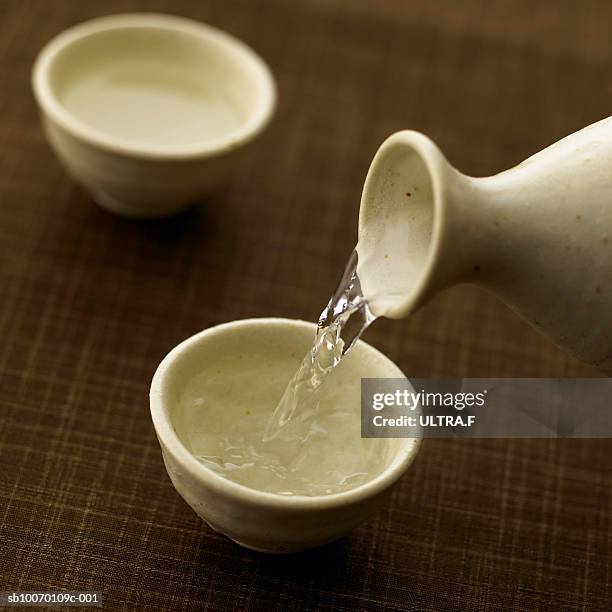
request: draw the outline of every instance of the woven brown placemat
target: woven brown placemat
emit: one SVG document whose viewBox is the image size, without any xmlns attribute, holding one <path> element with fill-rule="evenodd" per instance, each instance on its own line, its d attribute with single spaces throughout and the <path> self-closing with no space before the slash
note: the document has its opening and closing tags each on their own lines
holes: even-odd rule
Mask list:
<svg viewBox="0 0 612 612">
<path fill-rule="evenodd" d="M 0 6 L 0 564 L 0 590 L 102 590 L 108 609 L 236 610 L 241 609 L 608 610 L 612 577 L 612 444 L 608 441 L 429 441 L 383 512 L 348 538 L 324 548 L 289 557 L 268 557 L 244 551 L 206 527 L 175 493 L 166 476 L 148 412 L 148 385 L 157 364 L 173 345 L 202 328 L 231 319 L 269 315 L 315 319 L 334 286 L 355 240 L 359 195 L 368 164 L 379 143 L 394 130 L 410 127 L 429 133 L 458 167 L 474 175 L 505 169 L 558 138 L 610 113 L 612 60 L 609 38 L 610 2 L 463 1 L 459 2 L 224 0 L 104 0 L 5 0 Z M 165 11 L 186 15 L 227 29 L 259 50 L 278 78 L 280 101 L 277 117 L 224 195 L 163 223 L 129 221 L 104 213 L 67 177 L 43 140 L 29 86 L 29 72 L 37 50 L 56 32 L 95 15 L 133 10 Z M 589 376 L 595 374 L 551 346 L 491 296 L 472 288 L 456 288 L 440 296 L 408 322 L 377 322 L 366 337 L 414 376 Z"/>
</svg>

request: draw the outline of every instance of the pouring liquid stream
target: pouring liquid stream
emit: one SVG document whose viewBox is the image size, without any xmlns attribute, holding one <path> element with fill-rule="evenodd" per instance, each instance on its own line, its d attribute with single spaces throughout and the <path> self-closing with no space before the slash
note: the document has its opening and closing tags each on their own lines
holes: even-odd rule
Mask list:
<svg viewBox="0 0 612 612">
<path fill-rule="evenodd" d="M 351 366 L 344 373 L 337 367 L 362 334 L 375 319 L 362 293 L 357 273 L 357 253 L 353 252 L 337 289 L 321 314 L 312 346 L 296 370 L 287 370 L 285 361 L 278 364 L 278 370 L 266 369 L 265 360 L 253 359 L 248 368 L 232 366 L 232 387 L 226 387 L 214 374 L 203 372 L 184 396 L 182 429 L 194 456 L 207 467 L 231 480 L 256 489 L 284 495 L 327 495 L 350 489 L 369 481 L 385 468 L 387 453 L 386 441 L 378 439 L 362 439 L 360 435 L 360 387 Z M 202 418 L 209 406 L 215 406 L 215 419 Z M 270 414 L 270 404 L 277 408 Z"/>
<path fill-rule="evenodd" d="M 317 409 L 316 393 L 326 381 L 333 370 L 376 318 L 363 295 L 357 273 L 358 254 L 355 249 L 352 253 L 337 289 L 320 315 L 312 348 L 305 356 L 301 364 L 286 388 L 280 401 L 267 423 L 263 437 L 264 443 L 283 436 L 284 428 L 296 419 L 303 423 L 312 420 Z"/>
</svg>

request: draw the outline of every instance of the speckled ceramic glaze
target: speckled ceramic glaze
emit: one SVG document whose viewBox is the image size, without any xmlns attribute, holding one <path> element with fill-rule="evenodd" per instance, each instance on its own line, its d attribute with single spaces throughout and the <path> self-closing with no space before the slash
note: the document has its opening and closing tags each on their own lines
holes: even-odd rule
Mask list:
<svg viewBox="0 0 612 612">
<path fill-rule="evenodd" d="M 346 534 L 371 516 L 383 504 L 394 485 L 411 464 L 419 449 L 420 439 L 386 439 L 388 462 L 380 473 L 367 482 L 348 490 L 333 494 L 313 496 L 298 495 L 290 496 L 253 489 L 223 477 L 198 461 L 181 438 L 177 423 L 181 396 L 191 379 L 225 356 L 238 358 L 245 352 L 265 360 L 272 355 L 283 355 L 292 352 L 305 353 L 311 345 L 316 325 L 302 321 L 273 318 L 236 321 L 210 328 L 182 342 L 168 354 L 157 369 L 151 386 L 150 399 L 152 419 L 162 450 L 165 465 L 172 482 L 178 492 L 197 514 L 213 528 L 245 547 L 263 552 L 275 553 L 292 552 L 318 546 Z M 403 378 L 401 370 L 386 357 L 363 341 L 359 341 L 343 363 L 345 377 L 354 379 L 357 386 L 362 377 Z"/>
<path fill-rule="evenodd" d="M 227 182 L 244 150 L 267 125 L 275 109 L 276 89 L 272 75 L 262 60 L 247 46 L 228 34 L 199 22 L 171 15 L 136 13 L 98 18 L 72 27 L 52 39 L 40 52 L 32 73 L 32 86 L 41 111 L 43 127 L 52 147 L 72 177 L 89 191 L 98 204 L 115 213 L 131 217 L 159 217 L 172 214 L 194 201 L 202 199 Z"/>
<path fill-rule="evenodd" d="M 397 132 L 383 143 L 372 162 L 363 191 L 359 229 L 359 272 L 363 289 L 377 314 L 397 319 L 408 315 L 439 291 L 458 283 L 474 283 L 492 291 L 546 336 L 573 356 L 606 372 L 612 372 L 612 117 L 598 122 L 559 141 L 511 169 L 490 177 L 476 178 L 465 176 L 451 166 L 431 139 L 414 131 Z"/>
</svg>

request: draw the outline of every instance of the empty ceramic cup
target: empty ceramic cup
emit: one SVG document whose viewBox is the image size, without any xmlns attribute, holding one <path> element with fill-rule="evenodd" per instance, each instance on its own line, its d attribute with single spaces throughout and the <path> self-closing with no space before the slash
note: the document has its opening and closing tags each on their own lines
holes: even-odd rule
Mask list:
<svg viewBox="0 0 612 612">
<path fill-rule="evenodd" d="M 341 400 L 351 401 L 352 418 L 338 423 L 344 437 L 341 445 L 327 447 L 312 461 L 311 470 L 322 469 L 333 453 L 344 453 L 349 446 L 361 448 L 366 443 L 376 443 L 378 467 L 363 484 L 334 493 L 310 495 L 272 492 L 267 487 L 231 480 L 202 462 L 195 449 L 205 437 L 209 445 L 216 441 L 210 437 L 228 438 L 235 425 L 240 425 L 246 433 L 261 431 L 255 424 L 272 413 L 283 389 L 312 343 L 316 325 L 302 321 L 273 318 L 236 321 L 210 328 L 182 342 L 165 357 L 154 375 L 150 395 L 151 414 L 168 474 L 178 493 L 206 523 L 244 547 L 270 553 L 292 552 L 317 546 L 341 537 L 370 517 L 382 504 L 393 486 L 413 461 L 421 441 L 417 439 L 391 439 L 362 440 L 360 436 L 360 382 L 363 377 L 403 378 L 403 374 L 389 359 L 363 341 L 359 341 L 337 369 L 338 375 L 332 383 Z M 280 381 L 275 402 L 260 401 L 266 385 Z M 193 399 L 194 383 L 207 383 L 209 392 L 206 397 Z"/>
<path fill-rule="evenodd" d="M 253 51 L 234 37 L 204 24 L 174 16 L 143 13 L 102 17 L 77 25 L 56 36 L 42 49 L 33 68 L 32 85 L 41 113 L 44 130 L 52 147 L 71 175 L 88 190 L 100 205 L 118 214 L 136 217 L 157 217 L 173 214 L 191 202 L 204 198 L 228 180 L 244 150 L 269 122 L 275 108 L 276 88 L 269 69 Z"/>
</svg>

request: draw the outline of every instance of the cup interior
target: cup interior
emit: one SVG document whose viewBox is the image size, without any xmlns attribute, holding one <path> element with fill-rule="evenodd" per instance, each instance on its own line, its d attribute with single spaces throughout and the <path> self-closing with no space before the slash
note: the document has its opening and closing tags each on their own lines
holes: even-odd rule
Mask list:
<svg viewBox="0 0 612 612">
<path fill-rule="evenodd" d="M 220 144 L 238 138 L 264 121 L 273 103 L 274 92 L 270 75 L 262 61 L 247 47 L 229 35 L 204 25 L 180 18 L 158 15 L 127 15 L 95 20 L 75 27 L 56 38 L 41 55 L 38 73 L 44 83 L 44 89 L 63 113 L 97 135 L 138 146 L 183 147 Z"/>
<path fill-rule="evenodd" d="M 152 386 L 152 409 L 154 422 L 162 443 L 180 448 L 179 459 L 192 462 L 199 437 L 224 435 L 224 427 L 231 428 L 237 418 L 256 427 L 270 415 L 282 393 L 280 386 L 269 395 L 271 401 L 253 405 L 252 399 L 266 393 L 266 385 L 273 376 L 288 382 L 311 345 L 315 329 L 312 323 L 281 319 L 252 319 L 223 325 L 207 330 L 176 347 L 160 365 Z M 372 442 L 377 444 L 377 456 L 381 457 L 380 470 L 366 483 L 339 495 L 350 493 L 360 488 L 372 486 L 385 475 L 397 479 L 418 448 L 418 440 L 398 439 L 362 440 L 360 436 L 360 379 L 366 377 L 403 377 L 401 371 L 377 350 L 363 342 L 358 342 L 338 369 L 339 376 L 332 382 L 339 401 L 350 401 L 353 412 L 350 419 L 343 423 L 342 444 L 329 452 L 341 452 L 346 446 Z M 217 411 L 215 406 L 202 406 L 201 421 L 194 417 L 193 408 L 186 408 L 185 395 L 203 377 L 208 377 L 214 385 L 213 390 L 224 399 L 224 406 Z M 209 479 L 224 478 L 198 462 L 199 475 Z M 326 458 L 319 456 L 314 459 L 323 466 Z M 260 490 L 256 485 L 243 483 L 246 487 Z M 155 396 L 161 396 L 163 402 L 154 402 Z M 230 486 L 242 486 L 232 481 Z"/>
</svg>

